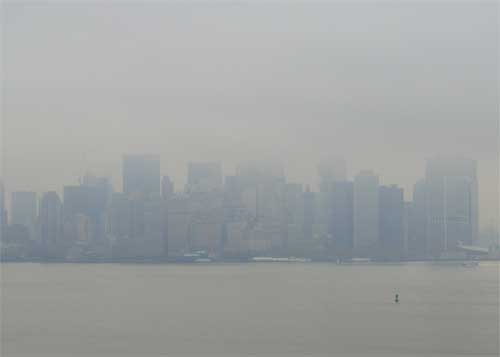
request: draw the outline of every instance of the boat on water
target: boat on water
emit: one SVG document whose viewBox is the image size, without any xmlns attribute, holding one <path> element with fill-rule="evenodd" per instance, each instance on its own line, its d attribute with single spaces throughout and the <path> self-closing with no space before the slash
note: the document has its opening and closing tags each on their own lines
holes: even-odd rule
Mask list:
<svg viewBox="0 0 500 357">
<path fill-rule="evenodd" d="M 209 256 L 207 252 L 203 251 L 198 251 L 190 253 L 186 253 L 180 256 L 174 258 L 174 262 L 181 263 L 205 263 L 212 262 L 212 260 Z"/>
<path fill-rule="evenodd" d="M 461 266 L 466 267 L 472 268 L 480 266 L 478 265 L 480 264 L 476 261 L 470 261 L 468 262 L 462 262 Z"/>
<path fill-rule="evenodd" d="M 359 264 L 367 263 L 371 263 L 373 261 L 369 258 L 353 258 L 349 261 L 352 263 Z"/>
<path fill-rule="evenodd" d="M 253 263 L 254 262 L 284 262 L 289 263 L 293 262 L 302 263 L 311 262 L 311 259 L 306 258 L 288 257 L 256 257 L 252 258 Z"/>
</svg>

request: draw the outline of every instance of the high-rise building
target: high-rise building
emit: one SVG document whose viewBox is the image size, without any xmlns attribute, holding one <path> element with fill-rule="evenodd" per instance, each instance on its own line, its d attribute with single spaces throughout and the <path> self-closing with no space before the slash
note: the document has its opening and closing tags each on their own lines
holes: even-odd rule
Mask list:
<svg viewBox="0 0 500 357">
<path fill-rule="evenodd" d="M 62 209 L 62 204 L 58 194 L 54 191 L 50 191 L 43 194 L 40 204 L 39 213 L 39 223 L 41 243 L 46 253 L 51 256 L 57 255 L 64 249 L 64 245 L 62 233 L 63 224 Z"/>
<path fill-rule="evenodd" d="M 165 200 L 169 200 L 174 194 L 174 184 L 170 177 L 168 176 L 164 176 L 162 177 L 161 186 L 161 194 L 163 199 Z"/>
<path fill-rule="evenodd" d="M 190 230 L 193 214 L 191 210 L 189 197 L 185 195 L 175 195 L 169 203 L 168 208 L 167 242 L 167 252 L 169 257 L 177 257 L 182 255 L 190 250 L 189 244 Z"/>
<path fill-rule="evenodd" d="M 404 238 L 404 194 L 403 189 L 395 185 L 390 186 L 379 186 L 379 250 L 378 257 L 387 260 L 399 260 L 403 258 L 405 245 Z"/>
<path fill-rule="evenodd" d="M 128 239 L 131 235 L 132 230 L 131 228 L 132 210 L 132 206 L 131 201 L 127 195 L 121 192 L 117 192 L 112 194 L 112 196 L 108 213 L 109 231 L 115 241 L 117 242 Z"/>
<path fill-rule="evenodd" d="M 36 236 L 37 205 L 37 196 L 35 192 L 18 191 L 12 193 L 11 200 L 11 225 L 23 225 L 28 228 L 30 239 L 34 239 Z"/>
<path fill-rule="evenodd" d="M 321 162 L 318 167 L 318 171 L 320 179 L 320 192 L 324 192 L 331 191 L 333 183 L 337 181 L 346 181 L 347 177 L 347 173 L 346 164 L 344 160 L 339 158 L 330 158 Z"/>
<path fill-rule="evenodd" d="M 379 239 L 379 178 L 371 171 L 363 171 L 354 178 L 353 198 L 354 218 L 354 238 L 353 242 L 354 250 L 354 254 L 361 257 L 375 257 Z"/>
<path fill-rule="evenodd" d="M 251 248 L 261 252 L 266 247 L 270 247 L 276 255 L 284 250 L 287 244 L 287 230 L 285 200 L 285 179 L 284 170 L 281 165 L 271 162 L 246 162 L 238 166 L 237 173 L 238 181 L 242 193 L 244 204 L 251 216 L 255 217 L 255 225 L 253 225 L 255 234 L 250 234 L 250 240 L 255 240 L 255 245 L 250 244 Z"/>
<path fill-rule="evenodd" d="M 429 255 L 428 246 L 428 230 L 429 224 L 428 219 L 427 188 L 426 181 L 422 179 L 415 184 L 413 190 L 413 198 L 410 204 L 408 215 L 408 239 L 407 243 L 408 251 L 408 258 L 413 259 L 424 259 Z"/>
<path fill-rule="evenodd" d="M 134 256 L 133 235 L 133 228 L 134 224 L 133 215 L 133 206 L 132 199 L 122 192 L 116 192 L 112 194 L 109 208 L 107 213 L 109 225 L 109 232 L 112 239 L 112 255 L 116 258 L 129 258 Z"/>
<path fill-rule="evenodd" d="M 99 178 L 91 176 L 86 176 L 79 186 L 64 186 L 63 206 L 65 231 L 68 241 L 76 242 L 78 240 L 77 229 L 78 222 L 83 222 L 77 215 L 83 215 L 89 218 L 89 237 L 88 242 L 94 250 L 101 249 L 106 249 L 108 244 L 107 239 L 107 212 L 112 193 L 112 189 L 106 178 Z"/>
<path fill-rule="evenodd" d="M 303 238 L 310 241 L 313 239 L 313 230 L 316 216 L 315 193 L 311 191 L 309 186 L 307 186 L 305 191 L 303 194 L 303 203 L 304 207 L 303 209 L 304 215 L 302 229 L 303 227 Z"/>
<path fill-rule="evenodd" d="M 354 222 L 353 199 L 353 183 L 346 181 L 338 181 L 334 183 L 332 193 L 332 216 L 330 229 L 331 237 L 333 241 L 331 246 L 333 254 L 337 259 L 348 258 L 352 257 L 353 251 L 353 226 Z"/>
<path fill-rule="evenodd" d="M 160 158 L 156 155 L 125 155 L 123 159 L 123 190 L 126 195 L 139 195 L 144 197 L 148 197 L 152 195 L 160 195 Z"/>
<path fill-rule="evenodd" d="M 403 251 L 402 258 L 407 259 L 409 258 L 409 251 L 408 247 L 410 228 L 410 221 L 411 215 L 413 208 L 413 202 L 411 201 L 404 201 L 403 206 Z"/>
<path fill-rule="evenodd" d="M 4 239 L 5 229 L 7 225 L 6 219 L 5 200 L 5 191 L 4 186 L 2 181 L 0 179 L 0 242 Z"/>
<path fill-rule="evenodd" d="M 222 253 L 223 233 L 224 211 L 224 198 L 221 192 L 199 192 L 190 194 L 190 210 L 192 213 L 189 229 L 189 246 L 191 251 L 204 251 L 208 253 L 212 256 L 218 256 Z"/>
<path fill-rule="evenodd" d="M 186 190 L 188 192 L 207 192 L 222 189 L 223 185 L 222 167 L 220 163 L 216 162 L 192 162 L 188 164 L 188 180 Z"/>
<path fill-rule="evenodd" d="M 460 158 L 446 158 L 440 157 L 426 161 L 426 182 L 428 202 L 428 240 L 430 252 L 433 257 L 439 257 L 446 253 L 453 253 L 459 244 L 475 244 L 478 234 L 478 185 L 476 173 L 477 169 L 477 161 Z"/>
<path fill-rule="evenodd" d="M 150 258 L 163 258 L 167 256 L 168 247 L 167 244 L 167 229 L 166 220 L 168 207 L 166 201 L 160 197 L 151 197 L 145 200 L 143 208 L 143 233 L 138 241 L 140 246 L 142 247 L 142 256 Z"/>
<path fill-rule="evenodd" d="M 325 241 L 326 239 L 326 247 L 329 256 L 333 254 L 334 245 L 332 228 L 333 226 L 333 208 L 332 195 L 333 187 L 336 182 L 345 182 L 347 176 L 346 164 L 344 160 L 340 158 L 334 158 L 332 157 L 320 162 L 318 166 L 319 182 L 319 191 L 315 195 L 315 210 L 314 235 Z"/>
</svg>

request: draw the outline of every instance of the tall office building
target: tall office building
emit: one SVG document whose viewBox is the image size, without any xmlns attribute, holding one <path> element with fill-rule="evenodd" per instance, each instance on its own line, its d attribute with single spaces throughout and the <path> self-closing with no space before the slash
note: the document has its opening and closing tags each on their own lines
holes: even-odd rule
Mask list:
<svg viewBox="0 0 500 357">
<path fill-rule="evenodd" d="M 2 181 L 0 179 L 0 242 L 4 239 L 5 229 L 7 224 L 6 220 L 5 201 L 5 191 L 4 186 Z"/>
<path fill-rule="evenodd" d="M 66 233 L 68 240 L 74 242 L 78 240 L 77 233 L 77 227 L 82 218 L 78 215 L 85 215 L 89 220 L 89 244 L 95 249 L 105 249 L 107 245 L 107 231 L 106 227 L 107 219 L 107 210 L 112 194 L 112 190 L 111 186 L 106 178 L 99 178 L 91 176 L 86 176 L 79 186 L 64 186 L 63 206 L 64 212 L 64 223 L 66 226 Z"/>
<path fill-rule="evenodd" d="M 410 204 L 408 215 L 408 239 L 407 243 L 408 251 L 408 258 L 413 259 L 424 259 L 429 255 L 428 244 L 428 230 L 429 224 L 428 220 L 427 187 L 426 181 L 422 179 L 415 184 L 413 190 L 413 198 Z"/>
<path fill-rule="evenodd" d="M 174 193 L 174 184 L 170 177 L 168 176 L 164 176 L 162 177 L 161 186 L 161 195 L 164 200 L 168 200 L 173 197 Z"/>
<path fill-rule="evenodd" d="M 318 166 L 319 182 L 319 191 L 315 195 L 315 210 L 314 235 L 325 241 L 326 239 L 326 249 L 330 257 L 334 252 L 335 244 L 332 231 L 333 223 L 333 203 L 332 198 L 334 186 L 336 182 L 345 182 L 347 176 L 346 164 L 344 160 L 340 158 L 334 158 L 332 157 L 320 162 Z"/>
<path fill-rule="evenodd" d="M 353 251 L 353 231 L 354 227 L 353 194 L 353 183 L 345 181 L 338 181 L 333 184 L 332 199 L 332 212 L 331 225 L 329 229 L 333 241 L 331 245 L 333 256 L 339 259 L 352 257 Z"/>
<path fill-rule="evenodd" d="M 203 251 L 207 252 L 212 256 L 217 256 L 222 252 L 224 215 L 224 198 L 221 192 L 213 192 L 203 192 L 191 193 L 189 202 L 190 210 L 192 213 L 192 217 L 189 228 L 189 246 L 192 251 Z"/>
<path fill-rule="evenodd" d="M 152 258 L 162 258 L 166 257 L 168 248 L 166 239 L 167 235 L 167 227 L 166 223 L 167 211 L 167 205 L 165 200 L 160 197 L 150 197 L 144 201 L 142 214 L 143 218 L 143 230 L 136 241 L 141 249 L 138 249 L 143 257 Z"/>
<path fill-rule="evenodd" d="M 426 180 L 428 199 L 428 221 L 429 225 L 428 236 L 429 249 L 432 256 L 436 258 L 441 256 L 445 253 L 453 253 L 459 243 L 468 244 L 475 244 L 478 234 L 478 185 L 476 173 L 477 169 L 477 161 L 460 158 L 446 158 L 440 157 L 426 161 Z"/>
<path fill-rule="evenodd" d="M 320 192 L 324 192 L 331 191 L 333 187 L 333 183 L 337 181 L 346 181 L 347 177 L 347 173 L 346 164 L 344 160 L 339 158 L 329 158 L 331 159 L 323 160 L 318 166 L 318 172 L 320 180 Z"/>
<path fill-rule="evenodd" d="M 133 234 L 133 228 L 134 224 L 133 215 L 133 206 L 132 199 L 122 192 L 117 192 L 112 194 L 109 208 L 107 213 L 108 217 L 109 229 L 110 236 L 112 237 L 112 253 L 115 258 L 129 258 L 134 257 Z"/>
<path fill-rule="evenodd" d="M 132 204 L 130 198 L 125 194 L 121 192 L 112 193 L 108 214 L 109 230 L 114 240 L 118 243 L 129 238 L 132 233 L 131 222 L 132 224 Z"/>
<path fill-rule="evenodd" d="M 190 248 L 189 243 L 190 233 L 190 227 L 192 226 L 193 214 L 191 210 L 189 197 L 186 195 L 175 195 L 169 203 L 168 208 L 167 242 L 167 253 L 169 257 L 177 257 L 189 252 Z"/>
<path fill-rule="evenodd" d="M 333 245 L 333 241 L 331 229 L 333 223 L 332 220 L 333 215 L 332 210 L 332 194 L 334 182 L 346 181 L 346 165 L 344 160 L 339 158 L 330 158 L 320 162 L 318 166 L 319 184 L 319 192 L 315 193 L 315 220 L 313 230 L 315 236 L 323 240 L 326 239 L 327 249 L 332 254 Z"/>
<path fill-rule="evenodd" d="M 50 255 L 57 255 L 57 253 L 63 246 L 62 231 L 63 225 L 62 208 L 62 204 L 58 194 L 54 190 L 43 194 L 40 204 L 39 213 L 39 222 L 41 243 L 45 250 Z"/>
<path fill-rule="evenodd" d="M 188 192 L 208 192 L 222 189 L 223 185 L 222 167 L 220 163 L 216 162 L 192 162 L 188 164 L 188 180 L 186 190 Z"/>
<path fill-rule="evenodd" d="M 123 190 L 125 194 L 147 197 L 154 195 L 160 195 L 160 158 L 156 155 L 125 155 L 123 159 Z"/>
<path fill-rule="evenodd" d="M 379 250 L 378 257 L 387 260 L 399 260 L 403 258 L 405 254 L 404 229 L 404 196 L 403 189 L 395 185 L 390 186 L 379 186 Z"/>
<path fill-rule="evenodd" d="M 361 257 L 375 257 L 379 239 L 379 178 L 371 171 L 363 171 L 354 178 L 353 200 L 354 214 L 354 237 L 353 242 L 354 250 L 354 254 Z"/>
<path fill-rule="evenodd" d="M 37 196 L 35 192 L 17 191 L 19 192 L 13 192 L 11 198 L 11 225 L 21 225 L 26 226 L 29 232 L 30 239 L 34 239 L 36 236 L 37 206 Z"/>
<path fill-rule="evenodd" d="M 285 209 L 287 229 L 287 243 L 298 241 L 303 239 L 302 228 L 304 214 L 304 205 L 303 200 L 304 198 L 302 185 L 297 183 L 287 183 L 285 186 Z"/>
<path fill-rule="evenodd" d="M 246 162 L 239 165 L 237 171 L 238 180 L 242 193 L 244 204 L 251 216 L 255 217 L 254 233 L 249 235 L 251 241 L 255 241 L 253 247 L 250 241 L 251 248 L 262 252 L 269 247 L 276 255 L 285 249 L 287 242 L 287 230 L 285 200 L 285 177 L 282 165 L 271 162 Z"/>
<path fill-rule="evenodd" d="M 313 239 L 314 229 L 313 231 L 316 216 L 315 193 L 311 191 L 309 186 L 307 186 L 305 191 L 303 194 L 303 216 L 304 214 L 302 228 L 303 233 L 303 238 L 310 241 Z"/>
</svg>

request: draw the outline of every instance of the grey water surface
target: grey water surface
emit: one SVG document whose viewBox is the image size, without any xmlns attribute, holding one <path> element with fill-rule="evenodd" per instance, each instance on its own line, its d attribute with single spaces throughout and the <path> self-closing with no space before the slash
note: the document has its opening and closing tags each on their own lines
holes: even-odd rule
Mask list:
<svg viewBox="0 0 500 357">
<path fill-rule="evenodd" d="M 2 302 L 1 356 L 338 356 L 499 356 L 499 263 L 483 262 L 477 267 L 465 267 L 457 263 L 442 264 L 424 263 L 351 265 L 284 263 L 182 265 L 98 264 L 54 264 L 10 263 L 1 265 L 1 294 Z M 393 303 L 396 292 L 400 297 L 400 303 Z"/>
</svg>

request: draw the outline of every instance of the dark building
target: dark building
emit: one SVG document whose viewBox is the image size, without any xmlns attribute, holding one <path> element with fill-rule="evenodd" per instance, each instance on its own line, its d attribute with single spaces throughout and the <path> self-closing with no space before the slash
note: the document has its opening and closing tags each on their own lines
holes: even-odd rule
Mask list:
<svg viewBox="0 0 500 357">
<path fill-rule="evenodd" d="M 5 232 L 4 243 L 9 245 L 13 245 L 27 247 L 30 241 L 30 233 L 28 227 L 24 225 L 20 224 L 13 224 L 6 227 Z"/>
<path fill-rule="evenodd" d="M 329 228 L 331 237 L 333 241 L 332 248 L 333 254 L 329 254 L 339 259 L 346 258 L 351 258 L 353 253 L 353 219 L 354 215 L 353 206 L 353 183 L 345 181 L 344 182 L 338 181 L 333 184 L 332 197 L 331 195 L 332 205 L 332 212 L 331 225 Z"/>
<path fill-rule="evenodd" d="M 64 223 L 66 227 L 66 238 L 70 241 L 84 240 L 88 239 L 87 243 L 95 248 L 103 249 L 107 244 L 106 235 L 106 217 L 108 206 L 112 193 L 112 189 L 107 180 L 107 179 L 88 176 L 83 181 L 81 185 L 77 186 L 64 186 L 64 201 L 63 205 L 64 215 Z M 79 221 L 83 217 L 88 220 L 88 237 L 84 238 L 80 236 L 81 231 L 78 229 Z"/>
<path fill-rule="evenodd" d="M 7 224 L 6 214 L 5 205 L 5 191 L 4 186 L 2 181 L 0 179 L 0 242 L 3 241 L 5 231 Z"/>
<path fill-rule="evenodd" d="M 222 167 L 220 163 L 216 162 L 192 162 L 188 164 L 188 173 L 187 192 L 204 192 L 223 189 Z"/>
<path fill-rule="evenodd" d="M 390 186 L 379 186 L 379 237 L 380 241 L 379 246 L 379 258 L 386 260 L 401 260 L 404 256 L 404 218 L 404 194 L 403 189 L 395 185 Z"/>
<path fill-rule="evenodd" d="M 174 184 L 172 180 L 171 180 L 169 176 L 164 176 L 162 177 L 161 186 L 161 194 L 163 199 L 168 200 L 174 195 Z"/>
<path fill-rule="evenodd" d="M 380 207 L 379 202 L 379 177 L 371 171 L 363 170 L 354 179 L 354 254 L 359 257 L 368 258 L 373 258 L 377 256 L 377 250 L 380 241 L 379 236 L 379 211 Z"/>
<path fill-rule="evenodd" d="M 315 221 L 315 196 L 313 192 L 309 189 L 311 188 L 307 187 L 303 195 L 303 203 L 304 207 L 303 212 L 304 212 L 303 225 L 303 235 L 304 239 L 309 240 L 313 240 L 313 229 Z"/>
<path fill-rule="evenodd" d="M 11 211 L 11 217 L 10 223 L 13 225 L 22 225 L 26 226 L 29 232 L 30 239 L 36 239 L 37 202 L 37 196 L 35 192 L 22 191 L 12 192 Z"/>
<path fill-rule="evenodd" d="M 339 158 L 330 158 L 321 162 L 318 167 L 318 171 L 320 179 L 320 192 L 331 192 L 334 182 L 339 181 L 346 181 L 347 177 L 347 173 L 346 164 L 344 160 Z"/>
<path fill-rule="evenodd" d="M 152 195 L 160 195 L 160 158 L 156 155 L 125 155 L 123 159 L 123 190 L 126 195 L 139 195 L 144 197 L 148 197 Z"/>
<path fill-rule="evenodd" d="M 62 209 L 62 204 L 58 194 L 54 190 L 43 194 L 40 204 L 39 211 L 39 223 L 41 243 L 46 255 L 51 257 L 60 256 L 64 248 L 64 243 L 62 233 L 63 224 Z"/>
<path fill-rule="evenodd" d="M 303 188 L 301 184 L 295 183 L 287 183 L 285 186 L 285 204 L 287 223 L 289 224 L 300 225 L 302 220 L 303 212 Z"/>
<path fill-rule="evenodd" d="M 427 240 L 429 226 L 428 225 L 427 195 L 426 184 L 425 180 L 420 180 L 414 185 L 413 194 L 413 199 L 409 206 L 408 219 L 408 240 L 407 244 L 408 250 L 408 259 L 424 259 L 428 257 L 429 253 L 429 249 Z"/>
</svg>

